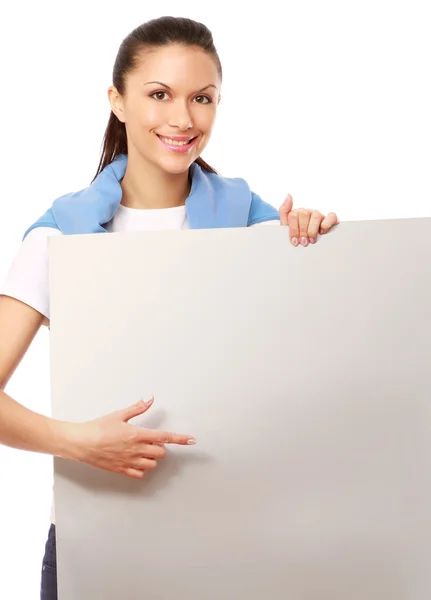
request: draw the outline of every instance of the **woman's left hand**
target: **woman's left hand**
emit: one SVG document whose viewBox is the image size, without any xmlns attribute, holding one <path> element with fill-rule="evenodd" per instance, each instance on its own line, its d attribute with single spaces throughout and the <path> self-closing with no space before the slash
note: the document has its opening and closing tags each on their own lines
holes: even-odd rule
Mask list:
<svg viewBox="0 0 431 600">
<path fill-rule="evenodd" d="M 288 226 L 290 230 L 290 237 L 291 243 L 295 246 L 301 245 L 306 246 L 310 243 L 314 244 L 317 240 L 318 234 L 326 234 L 331 228 L 339 223 L 337 215 L 332 212 L 326 216 L 315 210 L 305 209 L 301 208 L 293 210 L 293 197 L 289 194 L 279 210 L 281 226 Z"/>
</svg>

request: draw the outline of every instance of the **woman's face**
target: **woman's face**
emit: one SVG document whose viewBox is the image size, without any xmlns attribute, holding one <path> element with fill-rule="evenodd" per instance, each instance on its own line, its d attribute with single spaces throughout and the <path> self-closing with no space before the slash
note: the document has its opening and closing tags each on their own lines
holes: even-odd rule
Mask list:
<svg viewBox="0 0 431 600">
<path fill-rule="evenodd" d="M 129 154 L 132 152 L 165 172 L 176 174 L 184 172 L 200 155 L 208 143 L 215 120 L 217 107 L 220 97 L 221 82 L 215 62 L 212 57 L 199 48 L 175 44 L 145 52 L 137 68 L 126 76 L 125 96 L 121 97 L 113 86 L 108 90 L 112 110 L 126 126 Z"/>
</svg>

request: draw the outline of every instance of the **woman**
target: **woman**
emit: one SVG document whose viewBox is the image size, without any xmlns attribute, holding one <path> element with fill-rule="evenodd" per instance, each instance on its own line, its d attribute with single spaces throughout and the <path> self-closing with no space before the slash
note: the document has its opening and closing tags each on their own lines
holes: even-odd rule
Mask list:
<svg viewBox="0 0 431 600">
<path fill-rule="evenodd" d="M 0 443 L 16 448 L 59 456 L 139 479 L 166 454 L 165 443 L 195 444 L 191 435 L 137 428 L 127 421 L 143 413 L 152 405 L 152 399 L 86 423 L 66 423 L 49 418 L 27 409 L 6 394 L 4 389 L 41 325 L 49 325 L 47 236 L 73 233 L 134 231 L 212 227 L 277 225 L 289 226 L 291 244 L 305 246 L 339 222 L 334 212 L 325 217 L 316 211 L 292 209 L 292 199 L 289 195 L 278 212 L 264 202 L 240 179 L 224 179 L 199 157 L 210 139 L 220 97 L 222 70 L 210 31 L 203 25 L 187 19 L 165 17 L 147 22 L 132 32 L 122 43 L 115 62 L 112 85 L 108 91 L 111 113 L 105 136 L 101 160 L 94 180 L 86 190 L 59 198 L 45 214 L 29 228 L 3 287 L 0 305 Z M 53 515 L 43 561 L 41 599 L 48 600 L 57 599 L 55 528 Z"/>
</svg>

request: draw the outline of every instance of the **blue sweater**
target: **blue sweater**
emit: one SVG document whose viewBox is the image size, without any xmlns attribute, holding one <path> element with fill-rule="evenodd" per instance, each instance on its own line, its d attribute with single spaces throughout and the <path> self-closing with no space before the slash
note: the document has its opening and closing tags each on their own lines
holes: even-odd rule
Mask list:
<svg viewBox="0 0 431 600">
<path fill-rule="evenodd" d="M 189 225 L 191 229 L 245 227 L 268 220 L 279 220 L 279 212 L 272 206 L 261 199 L 258 195 L 251 191 L 245 180 L 238 178 L 226 178 L 202 169 L 197 163 L 193 163 L 190 168 L 192 185 L 190 193 L 186 201 L 186 212 Z M 35 227 L 53 227 L 66 234 L 103 233 L 107 231 L 103 226 L 112 219 L 120 203 L 122 196 L 121 181 L 125 174 L 127 165 L 127 155 L 123 154 L 107 165 L 90 186 L 77 192 L 64 195 L 55 200 L 50 208 L 25 232 L 24 237 Z"/>
</svg>

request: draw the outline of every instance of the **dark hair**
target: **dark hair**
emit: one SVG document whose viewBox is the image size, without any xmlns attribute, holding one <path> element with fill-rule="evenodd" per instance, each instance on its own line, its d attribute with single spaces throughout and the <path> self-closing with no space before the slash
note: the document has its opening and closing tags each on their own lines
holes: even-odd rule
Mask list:
<svg viewBox="0 0 431 600">
<path fill-rule="evenodd" d="M 125 81 L 126 75 L 137 67 L 141 52 L 146 50 L 173 44 L 179 44 L 199 47 L 209 54 L 214 58 L 220 77 L 222 77 L 222 69 L 219 57 L 215 47 L 211 31 L 203 24 L 187 18 L 179 18 L 167 16 L 151 20 L 134 29 L 123 41 L 118 51 L 113 70 L 113 84 L 121 95 L 125 93 Z M 116 116 L 112 111 L 105 131 L 101 156 L 95 179 L 107 165 L 111 163 L 119 154 L 127 154 L 127 142 L 125 125 Z M 218 173 L 199 156 L 195 162 L 205 169 L 214 173 Z"/>
</svg>

